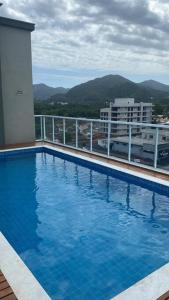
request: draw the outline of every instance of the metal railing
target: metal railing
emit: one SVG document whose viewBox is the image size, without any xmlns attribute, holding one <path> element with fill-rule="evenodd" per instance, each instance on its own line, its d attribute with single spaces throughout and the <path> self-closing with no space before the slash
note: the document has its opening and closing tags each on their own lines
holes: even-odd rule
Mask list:
<svg viewBox="0 0 169 300">
<path fill-rule="evenodd" d="M 114 121 L 95 119 L 64 117 L 48 115 L 35 115 L 36 133 L 36 141 L 45 141 L 65 146 L 106 157 L 131 164 L 163 172 L 164 173 L 169 174 L 169 125 L 164 125 L 141 123 Z"/>
</svg>

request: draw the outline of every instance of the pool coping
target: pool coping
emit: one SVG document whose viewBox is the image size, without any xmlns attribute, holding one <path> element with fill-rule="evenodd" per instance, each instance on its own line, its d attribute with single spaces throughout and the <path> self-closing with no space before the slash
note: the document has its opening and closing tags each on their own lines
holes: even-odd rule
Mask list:
<svg viewBox="0 0 169 300">
<path fill-rule="evenodd" d="M 169 263 L 168 263 L 163 266 L 147 276 L 130 287 L 111 299 L 112 300 L 136 300 L 134 299 L 141 300 L 155 300 L 168 291 L 169 287 Z"/>
<path fill-rule="evenodd" d="M 137 298 L 137 300 L 155 300 L 163 294 L 168 291 L 169 287 L 169 263 L 163 266 L 133 285 L 116 296 L 111 299 L 114 300 L 133 300 Z M 136 177 L 162 185 L 169 187 L 169 181 L 151 176 L 143 173 L 114 165 L 110 163 L 101 161 L 97 159 L 92 158 L 85 156 L 82 154 L 73 153 L 68 150 L 64 150 L 59 148 L 46 145 L 41 145 L 37 146 L 34 146 L 1 150 L 0 149 L 0 153 L 11 151 L 14 152 L 21 150 L 38 149 L 44 150 L 43 149 L 51 150 L 57 153 L 58 152 L 70 156 L 99 165 L 109 168 L 109 169 L 118 171 L 123 173 L 132 175 L 132 176 Z M 22 299 L 27 300 L 27 297 Z M 9 280 L 8 276 L 6 280 Z M 32 300 L 34 298 L 28 298 Z M 22 298 L 18 298 L 19 300 Z M 0 266 L 1 268 L 1 263 Z M 51 298 L 46 298 L 49 299 Z"/>
<path fill-rule="evenodd" d="M 35 277 L 12 247 L 2 233 L 0 231 L 0 268 L 2 272 L 6 278 L 14 293 L 18 300 L 38 300 L 36 299 L 45 300 L 51 300 L 51 299 Z"/>
</svg>

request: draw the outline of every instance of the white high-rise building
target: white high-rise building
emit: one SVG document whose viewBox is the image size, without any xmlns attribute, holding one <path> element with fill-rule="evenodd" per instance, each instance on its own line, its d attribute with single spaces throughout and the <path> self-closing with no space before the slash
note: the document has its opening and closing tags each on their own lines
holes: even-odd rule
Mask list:
<svg viewBox="0 0 169 300">
<path fill-rule="evenodd" d="M 135 102 L 134 98 L 117 98 L 112 102 L 111 102 L 109 107 L 108 108 L 104 108 L 100 110 L 100 118 L 103 120 L 119 121 L 124 122 L 132 122 L 147 123 L 151 123 L 152 121 L 152 110 L 153 106 L 152 103 L 143 103 L 145 102 L 135 103 Z M 128 134 L 128 126 L 121 124 L 112 124 L 111 127 L 111 134 L 115 136 L 123 136 Z M 104 132 L 107 132 L 107 125 L 108 124 L 104 123 L 103 128 Z M 137 134 L 140 129 L 136 127 L 135 129 L 134 127 L 132 133 L 136 132 Z"/>
</svg>

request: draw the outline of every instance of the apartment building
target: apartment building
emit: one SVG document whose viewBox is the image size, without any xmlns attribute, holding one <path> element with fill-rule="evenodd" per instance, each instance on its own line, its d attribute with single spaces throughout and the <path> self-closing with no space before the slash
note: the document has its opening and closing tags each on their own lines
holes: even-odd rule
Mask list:
<svg viewBox="0 0 169 300">
<path fill-rule="evenodd" d="M 147 123 L 151 123 L 152 121 L 152 110 L 153 106 L 152 103 L 143 103 L 145 102 L 135 103 L 135 98 L 117 98 L 112 102 L 111 102 L 109 107 L 108 108 L 104 108 L 100 110 L 100 118 L 103 120 L 107 120 L 125 122 L 132 122 Z M 111 134 L 114 136 L 123 136 L 128 134 L 128 126 L 125 124 L 112 124 L 111 127 Z M 107 124 L 103 122 L 103 126 L 102 128 L 104 132 L 107 132 Z M 138 133 L 140 129 L 136 127 L 134 128 L 133 129 L 133 133 Z"/>
</svg>

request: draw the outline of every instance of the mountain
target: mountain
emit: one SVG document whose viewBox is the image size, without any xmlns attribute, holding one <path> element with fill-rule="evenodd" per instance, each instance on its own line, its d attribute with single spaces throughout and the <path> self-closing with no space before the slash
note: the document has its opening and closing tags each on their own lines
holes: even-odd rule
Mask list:
<svg viewBox="0 0 169 300">
<path fill-rule="evenodd" d="M 153 80 L 149 80 L 142 82 L 138 85 L 143 86 L 148 88 L 152 88 L 152 89 L 161 91 L 165 92 L 169 92 L 169 85 L 163 84 L 157 81 Z"/>
<path fill-rule="evenodd" d="M 139 101 L 152 101 L 161 98 L 169 97 L 169 93 L 163 91 L 159 91 L 152 88 L 135 83 L 119 75 L 108 75 L 101 78 L 97 78 L 93 80 L 87 82 L 74 87 L 69 90 L 65 96 L 66 101 L 70 103 L 87 104 L 93 104 L 95 103 L 104 105 L 106 101 L 110 101 L 117 97 L 121 98 L 126 97 L 132 97 Z M 52 96 L 53 100 L 54 100 L 55 96 Z"/>
<path fill-rule="evenodd" d="M 66 94 L 68 90 L 69 89 L 62 88 L 64 87 L 59 87 L 55 88 L 48 86 L 42 83 L 40 84 L 35 84 L 33 85 L 33 89 L 34 99 L 39 100 L 46 100 L 52 96 L 58 94 Z"/>
</svg>

